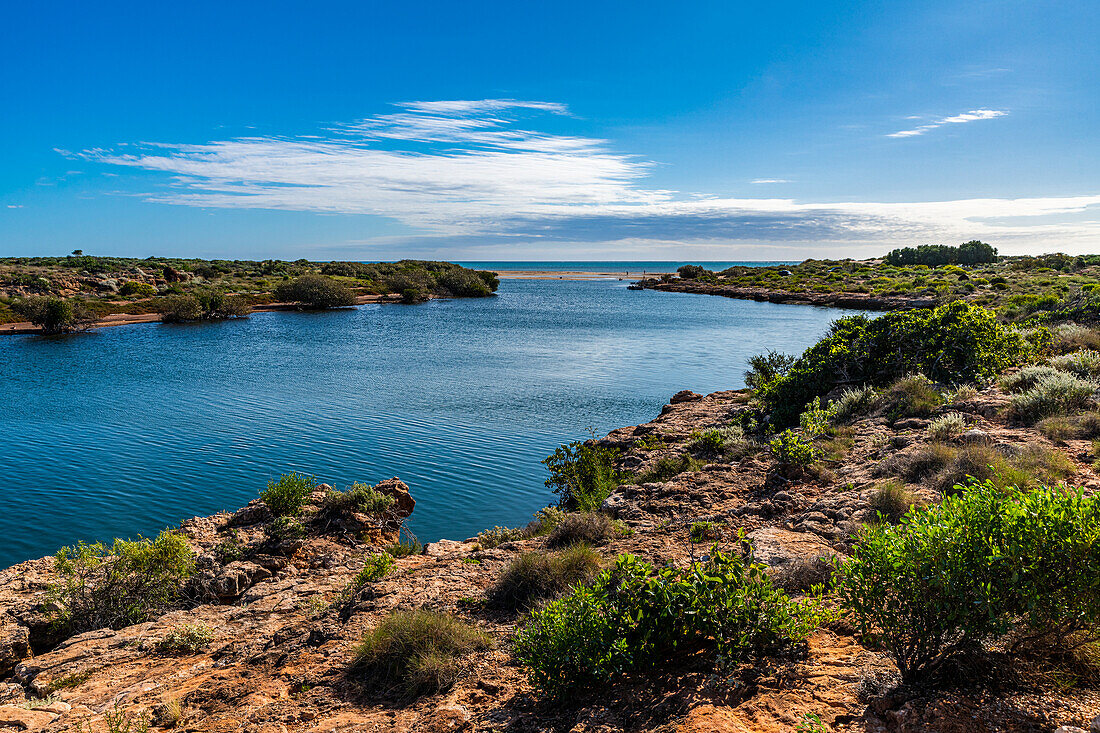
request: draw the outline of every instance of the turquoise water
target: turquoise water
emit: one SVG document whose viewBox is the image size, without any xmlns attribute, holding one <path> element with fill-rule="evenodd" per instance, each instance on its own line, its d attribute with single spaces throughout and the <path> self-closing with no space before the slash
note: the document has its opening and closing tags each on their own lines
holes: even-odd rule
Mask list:
<svg viewBox="0 0 1100 733">
<path fill-rule="evenodd" d="M 747 357 L 770 347 L 796 353 L 818 339 L 839 312 L 825 309 L 626 289 L 627 282 L 507 281 L 493 299 L 433 301 L 420 306 L 376 305 L 325 313 L 263 313 L 235 322 L 183 325 L 149 324 L 107 328 L 72 337 L 11 336 L 0 339 L 0 448 L 3 460 L 0 566 L 50 553 L 65 543 L 155 532 L 188 517 L 239 507 L 254 497 L 270 478 L 294 469 L 340 486 L 398 476 L 408 483 L 418 503 L 410 527 L 424 540 L 467 537 L 493 524 L 519 525 L 552 500 L 540 460 L 562 442 L 652 419 L 671 395 L 682 388 L 705 392 L 741 386 Z"/>
<path fill-rule="evenodd" d="M 651 272 L 675 272 L 680 265 L 697 264 L 716 272 L 735 266 L 794 265 L 797 261 L 471 261 L 458 263 L 464 266 L 482 270 L 507 271 L 557 271 L 598 272 L 627 272 L 640 274 L 644 271 Z"/>
</svg>

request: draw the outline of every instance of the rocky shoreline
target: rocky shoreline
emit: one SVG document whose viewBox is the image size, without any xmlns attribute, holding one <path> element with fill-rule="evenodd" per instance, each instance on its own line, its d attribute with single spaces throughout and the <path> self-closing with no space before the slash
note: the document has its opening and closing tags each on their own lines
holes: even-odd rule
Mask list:
<svg viewBox="0 0 1100 733">
<path fill-rule="evenodd" d="M 545 537 L 520 536 L 490 548 L 475 539 L 431 543 L 422 553 L 396 558 L 392 571 L 350 598 L 344 593 L 371 553 L 393 541 L 399 527 L 354 516 L 338 524 L 312 522 L 306 536 L 277 546 L 263 540 L 274 519 L 259 499 L 240 511 L 184 521 L 179 530 L 196 554 L 206 596 L 153 620 L 115 631 L 103 628 L 60 641 L 51 637 L 49 587 L 53 580 L 53 558 L 29 561 L 0 572 L 0 730 L 108 731 L 110 716 L 123 709 L 161 729 L 282 733 L 289 731 L 573 731 L 577 733 L 745 731 L 791 731 L 813 713 L 832 731 L 1049 731 L 1066 724 L 1088 729 L 1100 709 L 1100 691 L 1094 683 L 1060 688 L 1033 668 L 1019 668 L 999 683 L 920 693 L 895 689 L 894 667 L 885 654 L 860 643 L 851 627 L 838 621 L 815 631 L 804 654 L 731 682 L 694 668 L 659 670 L 558 704 L 540 700 L 509 653 L 509 640 L 524 618 L 486 605 L 487 591 L 513 559 L 525 551 L 547 552 Z M 630 552 L 653 563 L 683 566 L 704 553 L 711 540 L 735 550 L 742 530 L 781 585 L 803 592 L 825 558 L 846 556 L 853 532 L 875 516 L 871 504 L 881 476 L 926 448 L 928 420 L 872 414 L 851 423 L 819 470 L 792 479 L 779 471 L 766 449 L 706 460 L 665 480 L 622 485 L 603 504 L 626 530 L 596 548 L 605 563 Z M 486 632 L 494 643 L 468 658 L 453 688 L 410 701 L 390 690 L 365 688 L 349 671 L 359 639 L 396 609 L 426 608 L 456 615 Z M 597 442 L 619 451 L 618 467 L 638 473 L 690 453 L 694 435 L 727 424 L 748 405 L 746 391 L 726 391 L 704 396 L 682 391 L 649 423 L 615 430 Z M 937 409 L 965 415 L 969 431 L 952 439 L 959 446 L 979 443 L 1009 456 L 1036 446 L 1062 454 L 1073 472 L 1064 480 L 1096 492 L 1100 483 L 1088 460 L 1088 440 L 1054 445 L 1034 429 L 1011 425 L 999 416 L 1007 398 L 995 386 Z M 164 653 L 162 640 L 187 624 L 209 627 L 212 639 L 203 648 L 178 653 Z M 375 488 L 396 499 L 399 520 L 414 508 L 407 486 L 393 478 Z M 321 490 L 307 498 L 306 517 L 318 517 L 325 496 Z M 913 493 L 930 502 L 940 498 L 934 489 L 916 483 Z M 697 526 L 712 528 L 705 545 L 693 537 Z M 227 542 L 247 552 L 226 552 Z"/>
<path fill-rule="evenodd" d="M 905 310 L 933 307 L 936 303 L 931 298 L 919 296 L 905 296 L 844 292 L 817 292 L 805 291 L 797 292 L 759 287 L 745 287 L 679 278 L 667 280 L 646 278 L 631 285 L 631 289 L 711 295 L 747 300 L 787 304 L 820 306 L 847 309 L 882 311 Z"/>
</svg>

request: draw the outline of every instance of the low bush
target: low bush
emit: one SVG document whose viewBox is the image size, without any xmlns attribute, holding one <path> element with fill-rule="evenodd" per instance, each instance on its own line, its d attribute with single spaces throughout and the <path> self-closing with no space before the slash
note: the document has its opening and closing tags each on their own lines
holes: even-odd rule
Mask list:
<svg viewBox="0 0 1100 733">
<path fill-rule="evenodd" d="M 1036 444 L 1030 444 L 1011 453 L 1006 453 L 992 445 L 968 445 L 956 451 L 951 461 L 926 483 L 942 493 L 953 492 L 957 487 L 967 485 L 972 478 L 982 481 L 990 481 L 996 485 L 1004 487 L 1014 485 L 1024 489 L 1043 483 L 1053 483 L 1072 475 L 1076 470 L 1072 462 L 1061 452 Z"/>
<path fill-rule="evenodd" d="M 935 382 L 948 383 L 980 381 L 993 376 L 1023 359 L 1031 349 L 1020 335 L 999 323 L 992 312 L 961 300 L 935 308 L 891 312 L 876 318 L 854 316 L 840 319 L 834 323 L 826 337 L 808 349 L 784 372 L 756 389 L 777 427 L 791 426 L 812 398 L 826 395 L 843 384 L 882 386 L 908 375 L 921 374 Z"/>
<path fill-rule="evenodd" d="M 82 543 L 59 550 L 54 563 L 57 579 L 49 591 L 49 596 L 60 609 L 54 622 L 68 634 L 107 627 L 117 629 L 163 614 L 183 598 L 185 582 L 194 574 L 195 558 L 185 539 L 177 533 L 165 531 L 153 539 L 124 540 L 116 539 L 111 545 Z"/>
<path fill-rule="evenodd" d="M 526 538 L 527 536 L 525 529 L 496 526 L 492 528 L 482 531 L 477 534 L 477 542 L 480 547 L 486 549 L 494 548 L 506 542 L 514 541 Z"/>
<path fill-rule="evenodd" d="M 937 441 L 944 441 L 964 432 L 967 426 L 965 416 L 957 412 L 952 412 L 941 416 L 932 420 L 927 429 L 927 433 L 930 438 Z"/>
<path fill-rule="evenodd" d="M 922 482 L 937 474 L 954 461 L 957 453 L 956 448 L 940 443 L 930 443 L 910 453 L 898 455 L 883 463 L 879 473 L 893 473 L 912 483 Z"/>
<path fill-rule="evenodd" d="M 707 561 L 683 570 L 667 567 L 658 569 L 630 555 L 620 556 L 614 566 L 600 573 L 590 586 L 579 586 L 573 593 L 532 614 L 526 626 L 515 636 L 514 655 L 527 670 L 532 684 L 550 694 L 559 697 L 575 689 L 604 684 L 622 673 L 705 659 L 723 666 L 785 649 L 804 640 L 825 617 L 817 600 L 794 601 L 773 585 L 764 567 L 744 558 L 714 550 Z"/>
<path fill-rule="evenodd" d="M 705 455 L 719 455 L 724 451 L 725 445 L 725 439 L 718 429 L 713 428 L 692 435 L 691 441 L 689 445 L 689 449 L 695 452 Z"/>
<path fill-rule="evenodd" d="M 277 481 L 269 481 L 268 487 L 259 495 L 261 499 L 274 515 L 279 516 L 295 515 L 301 508 L 305 500 L 316 487 L 317 483 L 313 477 L 292 472 L 281 476 Z"/>
<path fill-rule="evenodd" d="M 887 481 L 874 490 L 869 503 L 870 509 L 879 517 L 895 525 L 913 506 L 919 506 L 922 502 L 916 495 L 903 484 L 897 481 Z"/>
<path fill-rule="evenodd" d="M 683 473 L 697 471 L 703 467 L 704 463 L 696 459 L 689 454 L 685 453 L 678 456 L 667 456 L 657 460 L 650 468 L 636 476 L 633 481 L 639 484 L 667 481 Z"/>
<path fill-rule="evenodd" d="M 822 407 L 820 398 L 815 397 L 799 415 L 799 427 L 804 437 L 812 439 L 826 432 L 830 426 L 830 422 L 835 415 L 835 409 Z"/>
<path fill-rule="evenodd" d="M 716 542 L 722 539 L 722 532 L 720 526 L 712 522 L 706 521 L 700 521 L 691 523 L 689 530 L 689 535 L 690 539 L 693 543 Z"/>
<path fill-rule="evenodd" d="M 157 294 L 157 288 L 153 285 L 139 281 L 130 280 L 123 283 L 119 289 L 119 294 L 125 297 L 137 296 L 138 297 L 151 297 Z"/>
<path fill-rule="evenodd" d="M 564 547 L 579 543 L 591 545 L 603 545 L 618 534 L 615 524 L 608 516 L 600 512 L 567 513 L 548 534 L 546 542 L 548 547 Z"/>
<path fill-rule="evenodd" d="M 614 468 L 613 462 L 617 455 L 615 451 L 592 444 L 577 441 L 561 446 L 543 461 L 551 475 L 544 483 L 559 496 L 559 504 L 567 510 L 595 511 L 622 480 L 623 474 Z"/>
<path fill-rule="evenodd" d="M 586 544 L 574 544 L 566 549 L 556 553 L 527 552 L 516 557 L 488 591 L 488 601 L 494 606 L 511 610 L 531 608 L 539 602 L 557 597 L 578 583 L 590 581 L 599 569 L 600 556 Z"/>
<path fill-rule="evenodd" d="M 398 558 L 422 554 L 424 549 L 423 545 L 417 538 L 410 536 L 400 538 L 398 542 L 389 545 L 386 549 L 386 552 L 393 557 Z"/>
<path fill-rule="evenodd" d="M 275 288 L 274 294 L 277 299 L 284 302 L 295 303 L 306 308 L 321 309 L 345 307 L 355 305 L 356 301 L 355 295 L 345 284 L 322 275 L 306 274 Z"/>
<path fill-rule="evenodd" d="M 344 492 L 332 488 L 326 493 L 321 505 L 320 514 L 327 516 L 345 515 L 355 513 L 381 516 L 386 514 L 392 510 L 396 502 L 394 497 L 380 492 L 370 485 L 356 482 Z M 292 504 L 296 495 L 294 489 L 288 489 L 289 499 Z M 302 500 L 313 490 L 314 484 L 311 484 L 306 492 L 301 496 Z"/>
<path fill-rule="evenodd" d="M 158 308 L 163 323 L 177 323 L 207 320 L 216 320 L 247 316 L 251 311 L 251 305 L 244 296 L 226 293 L 215 290 L 197 290 L 189 294 L 181 295 L 169 295 L 159 299 Z"/>
<path fill-rule="evenodd" d="M 782 432 L 769 442 L 769 448 L 783 470 L 797 470 L 809 465 L 819 458 L 819 451 L 814 445 L 792 430 L 788 429 Z"/>
<path fill-rule="evenodd" d="M 876 406 L 891 418 L 914 417 L 924 417 L 929 415 L 938 407 L 944 403 L 944 397 L 929 379 L 921 375 L 910 375 L 894 381 L 877 400 Z"/>
<path fill-rule="evenodd" d="M 1087 349 L 1054 357 L 1049 360 L 1049 364 L 1056 369 L 1073 374 L 1084 379 L 1094 379 L 1100 376 L 1100 351 Z"/>
<path fill-rule="evenodd" d="M 63 299 L 51 296 L 32 296 L 12 302 L 11 308 L 14 312 L 42 330 L 44 334 L 52 335 L 80 331 L 91 327 L 95 322 L 95 316 L 79 301 Z"/>
<path fill-rule="evenodd" d="M 878 640 L 894 659 L 905 683 L 923 683 L 931 680 L 950 658 L 965 650 L 972 650 L 1015 629 L 1023 638 L 1052 640 L 1085 630 L 1094 633 L 1100 630 L 1100 540 L 1100 500 L 1062 488 L 1040 488 L 1033 491 L 999 487 L 987 482 L 905 516 L 899 525 L 866 526 L 858 537 L 849 561 L 839 567 L 839 598 L 866 637 Z"/>
<path fill-rule="evenodd" d="M 750 369 L 744 373 L 745 385 L 754 391 L 762 391 L 786 375 L 796 360 L 794 356 L 774 351 L 770 351 L 765 354 L 753 356 L 749 358 Z"/>
<path fill-rule="evenodd" d="M 843 390 L 831 404 L 835 419 L 842 422 L 847 421 L 868 413 L 873 409 L 877 395 L 873 387 L 869 385 L 858 387 L 853 387 Z"/>
<path fill-rule="evenodd" d="M 1058 353 L 1067 353 L 1084 349 L 1100 351 L 1100 333 L 1092 329 L 1073 323 L 1060 324 L 1053 330 L 1051 348 Z"/>
<path fill-rule="evenodd" d="M 1093 405 L 1098 387 L 1097 383 L 1062 372 L 1056 372 L 1039 378 L 1031 388 L 1013 396 L 1010 406 L 1012 415 L 1016 420 L 1030 424 L 1048 416 L 1069 414 Z"/>
<path fill-rule="evenodd" d="M 207 624 L 201 623 L 185 623 L 172 628 L 156 645 L 158 651 L 165 654 L 197 653 L 209 645 L 213 640 L 215 636 L 213 628 Z"/>
<path fill-rule="evenodd" d="M 972 398 L 978 394 L 978 390 L 975 386 L 968 384 L 959 385 L 951 394 L 945 396 L 947 402 L 952 403 L 964 402 Z"/>
<path fill-rule="evenodd" d="M 557 507 L 545 507 L 535 513 L 533 521 L 528 526 L 525 530 L 526 534 L 530 536 L 543 536 L 548 534 L 570 514 Z"/>
<path fill-rule="evenodd" d="M 284 515 L 276 518 L 264 525 L 263 530 L 266 542 L 270 546 L 285 546 L 281 549 L 294 549 L 306 535 L 307 531 L 305 526 L 297 517 Z"/>
<path fill-rule="evenodd" d="M 1088 412 L 1069 416 L 1056 416 L 1044 419 L 1036 424 L 1037 429 L 1044 435 L 1053 441 L 1059 442 L 1071 439 L 1092 439 L 1100 437 L 1100 412 Z"/>
<path fill-rule="evenodd" d="M 456 682 L 461 672 L 461 659 L 474 652 L 488 649 L 492 644 L 487 634 L 452 615 L 420 609 L 394 612 L 364 636 L 357 650 L 352 672 L 363 681 L 400 690 L 408 697 L 447 690 Z"/>
<path fill-rule="evenodd" d="M 998 386 L 1003 390 L 1010 393 L 1018 393 L 1023 392 L 1034 387 L 1039 380 L 1044 378 L 1065 376 L 1063 372 L 1051 366 L 1045 365 L 1028 365 L 1017 371 L 1001 378 L 998 382 Z"/>
<path fill-rule="evenodd" d="M 391 571 L 395 562 L 393 556 L 387 553 L 378 553 L 366 556 L 363 566 L 350 583 L 354 589 L 358 589 L 367 584 L 381 579 Z"/>
</svg>

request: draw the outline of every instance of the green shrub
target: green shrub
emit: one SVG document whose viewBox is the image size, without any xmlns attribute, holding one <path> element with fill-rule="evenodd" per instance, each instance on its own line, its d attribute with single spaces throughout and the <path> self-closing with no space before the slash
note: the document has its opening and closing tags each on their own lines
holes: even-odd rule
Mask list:
<svg viewBox="0 0 1100 733">
<path fill-rule="evenodd" d="M 1088 412 L 1070 416 L 1055 416 L 1041 420 L 1036 425 L 1037 429 L 1044 435 L 1053 441 L 1059 442 L 1071 439 L 1091 439 L 1100 437 L 1100 413 L 1094 412 Z"/>
<path fill-rule="evenodd" d="M 862 315 L 843 318 L 834 323 L 826 337 L 805 351 L 784 374 L 765 384 L 759 391 L 763 403 L 772 413 L 772 421 L 778 426 L 788 426 L 796 421 L 804 406 L 815 397 L 824 396 L 842 384 L 884 385 L 910 374 L 922 374 L 935 382 L 953 383 L 983 380 L 1001 372 L 1024 357 L 1029 348 L 1020 335 L 999 324 L 991 311 L 960 301 L 934 308 L 892 312 L 873 319 Z"/>
<path fill-rule="evenodd" d="M 1031 389 L 1042 379 L 1063 376 L 1065 373 L 1051 366 L 1045 365 L 1029 365 L 1017 371 L 1001 378 L 998 382 L 998 386 L 1003 390 L 1010 393 L 1019 393 Z"/>
<path fill-rule="evenodd" d="M 356 304 L 355 294 L 344 284 L 323 275 L 307 274 L 278 286 L 274 291 L 275 297 L 281 301 L 298 304 L 307 308 L 322 309 L 352 306 Z"/>
<path fill-rule="evenodd" d="M 898 526 L 880 525 L 863 528 L 849 560 L 839 568 L 839 597 L 866 636 L 876 638 L 894 658 L 905 683 L 928 682 L 952 655 L 1005 635 L 1012 627 L 1021 626 L 1031 638 L 1061 637 L 1085 629 L 1100 630 L 1100 538 L 1100 500 L 1061 488 L 1042 488 L 1028 492 L 1013 488 L 1004 489 L 987 482 L 929 507 L 908 513 Z"/>
<path fill-rule="evenodd" d="M 844 390 L 831 405 L 835 420 L 843 422 L 868 413 L 873 407 L 877 396 L 873 386 L 865 385 L 861 387 L 852 387 Z"/>
<path fill-rule="evenodd" d="M 1100 351 L 1087 349 L 1054 357 L 1049 360 L 1050 365 L 1059 370 L 1070 373 L 1085 379 L 1093 379 L 1100 376 Z"/>
<path fill-rule="evenodd" d="M 151 297 L 157 294 L 157 289 L 155 286 L 139 281 L 130 280 L 123 283 L 118 291 L 120 295 L 128 297 L 132 296 L 147 297 Z"/>
<path fill-rule="evenodd" d="M 82 543 L 59 550 L 55 556 L 56 581 L 49 590 L 49 595 L 60 609 L 55 621 L 68 634 L 107 627 L 117 629 L 147 620 L 164 613 L 181 600 L 184 584 L 195 571 L 195 557 L 185 539 L 177 533 L 165 531 L 154 539 L 116 540 L 110 545 Z"/>
<path fill-rule="evenodd" d="M 516 557 L 488 591 L 489 602 L 495 606 L 512 610 L 529 608 L 541 601 L 557 597 L 577 584 L 591 579 L 600 568 L 600 556 L 586 544 L 574 544 L 561 551 L 553 553 L 527 552 Z"/>
<path fill-rule="evenodd" d="M 799 417 L 799 427 L 806 438 L 811 439 L 826 432 L 829 428 L 830 420 L 834 417 L 836 412 L 834 408 L 822 408 L 820 397 L 815 397 L 806 407 Z"/>
<path fill-rule="evenodd" d="M 613 462 L 617 455 L 615 451 L 592 444 L 577 441 L 561 446 L 543 461 L 551 475 L 544 483 L 559 496 L 559 504 L 568 510 L 595 511 L 622 480 L 622 474 L 614 468 Z"/>
<path fill-rule="evenodd" d="M 394 497 L 380 492 L 370 485 L 356 482 L 344 492 L 334 489 L 327 491 L 321 505 L 321 514 L 331 516 L 345 515 L 355 513 L 379 516 L 384 515 L 392 510 L 396 502 Z M 313 489 L 315 484 L 310 484 L 309 489 L 301 495 L 302 501 Z M 291 504 L 295 494 L 290 494 Z"/>
<path fill-rule="evenodd" d="M 546 507 L 536 512 L 533 520 L 525 530 L 527 535 L 532 536 L 540 536 L 547 535 L 557 527 L 570 514 L 557 507 Z"/>
<path fill-rule="evenodd" d="M 770 441 L 769 445 L 773 455 L 783 468 L 797 468 L 804 467 L 814 462 L 819 456 L 819 451 L 812 443 L 807 441 L 794 431 L 787 429 Z"/>
<path fill-rule="evenodd" d="M 265 524 L 263 529 L 265 537 L 269 545 L 278 545 L 286 543 L 293 545 L 306 536 L 306 528 L 299 519 L 293 516 L 282 515 Z"/>
<path fill-rule="evenodd" d="M 924 417 L 929 415 L 938 407 L 944 403 L 944 397 L 928 379 L 922 375 L 911 375 L 902 378 L 891 384 L 878 399 L 878 406 L 888 415 L 893 418 L 910 417 Z"/>
<path fill-rule="evenodd" d="M 649 469 L 635 477 L 634 481 L 639 484 L 668 481 L 676 476 L 686 472 L 692 472 L 701 469 L 704 464 L 689 454 L 685 453 L 678 456 L 667 456 L 657 460 Z"/>
<path fill-rule="evenodd" d="M 155 645 L 158 651 L 169 654 L 190 653 L 194 654 L 202 650 L 212 642 L 215 636 L 213 628 L 207 624 L 201 623 L 185 623 L 174 627 Z"/>
<path fill-rule="evenodd" d="M 358 589 L 369 583 L 379 580 L 389 573 L 395 562 L 393 556 L 387 553 L 369 554 L 365 559 L 363 567 L 352 580 L 351 584 L 354 589 Z"/>
<path fill-rule="evenodd" d="M 532 613 L 527 625 L 517 635 L 513 651 L 536 687 L 557 697 L 576 689 L 604 684 L 621 674 L 700 658 L 699 653 L 722 666 L 773 652 L 804 640 L 824 617 L 816 600 L 797 602 L 773 586 L 763 566 L 736 555 L 727 555 L 715 549 L 706 563 L 695 563 L 689 569 L 655 568 L 631 555 L 620 556 L 614 566 L 602 572 L 590 586 L 579 586 L 572 594 Z"/>
<path fill-rule="evenodd" d="M 752 356 L 749 360 L 750 369 L 744 373 L 744 379 L 746 386 L 755 391 L 762 391 L 787 374 L 792 366 L 796 361 L 796 357 L 774 351 L 770 351 L 765 354 Z"/>
<path fill-rule="evenodd" d="M 364 636 L 357 650 L 352 672 L 365 681 L 401 689 L 409 697 L 449 689 L 457 680 L 461 672 L 461 658 L 474 652 L 488 649 L 492 644 L 487 634 L 451 615 L 433 611 L 418 609 L 394 612 Z"/>
<path fill-rule="evenodd" d="M 690 449 L 696 452 L 707 455 L 719 455 L 723 450 L 725 445 L 725 441 L 719 430 L 711 428 L 702 432 L 693 433 L 690 445 Z"/>
<path fill-rule="evenodd" d="M 482 548 L 494 548 L 506 542 L 514 541 L 524 539 L 527 535 L 524 529 L 496 526 L 492 528 L 482 531 L 477 534 L 478 545 Z"/>
<path fill-rule="evenodd" d="M 422 543 L 414 537 L 413 536 L 403 537 L 397 542 L 392 544 L 385 549 L 387 553 L 396 558 L 422 554 L 424 549 Z"/>
<path fill-rule="evenodd" d="M 721 540 L 722 534 L 720 526 L 712 522 L 706 521 L 700 521 L 691 523 L 689 529 L 689 536 L 692 543 L 715 542 Z"/>
<path fill-rule="evenodd" d="M 564 547 L 575 544 L 599 545 L 604 544 L 617 535 L 618 531 L 610 518 L 601 512 L 584 512 L 580 513 L 570 513 L 561 518 L 549 533 L 546 541 L 548 547 Z"/>
<path fill-rule="evenodd" d="M 261 499 L 274 515 L 281 516 L 296 514 L 301 508 L 305 500 L 316 487 L 316 480 L 312 477 L 293 472 L 281 476 L 278 481 L 269 481 L 268 487 L 259 495 Z"/>
<path fill-rule="evenodd" d="M 1011 404 L 1011 412 L 1016 419 L 1026 423 L 1033 423 L 1045 417 L 1078 411 L 1093 404 L 1098 385 L 1094 382 L 1061 372 L 1040 377 L 1030 389 L 1012 397 Z"/>
<path fill-rule="evenodd" d="M 203 314 L 202 307 L 197 298 L 190 295 L 169 295 L 160 299 L 157 306 L 162 322 L 169 323 L 178 323 L 202 320 Z"/>
<path fill-rule="evenodd" d="M 159 299 L 158 308 L 162 322 L 175 323 L 209 320 L 216 320 L 246 316 L 251 312 L 251 305 L 244 296 L 226 293 L 218 290 L 196 290 L 189 294 L 183 295 L 169 295 Z"/>
<path fill-rule="evenodd" d="M 957 412 L 952 412 L 943 415 L 932 420 L 927 429 L 927 433 L 930 438 L 937 441 L 943 441 L 960 434 L 965 431 L 967 426 L 965 416 Z"/>
<path fill-rule="evenodd" d="M 51 296 L 31 296 L 11 303 L 11 307 L 14 312 L 41 329 L 44 334 L 55 334 L 68 333 L 87 329 L 95 324 L 95 316 L 79 301 L 67 300 Z"/>
</svg>

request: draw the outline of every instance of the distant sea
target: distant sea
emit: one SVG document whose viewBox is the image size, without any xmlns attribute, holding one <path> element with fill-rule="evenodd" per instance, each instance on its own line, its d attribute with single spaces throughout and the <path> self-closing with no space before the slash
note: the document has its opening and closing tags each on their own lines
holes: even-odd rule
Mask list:
<svg viewBox="0 0 1100 733">
<path fill-rule="evenodd" d="M 682 265 L 693 264 L 701 265 L 709 270 L 718 271 L 734 266 L 764 266 L 797 264 L 797 261 L 710 261 L 683 261 L 463 261 L 457 263 L 466 267 L 482 270 L 505 271 L 531 271 L 622 272 L 673 272 Z"/>
</svg>

